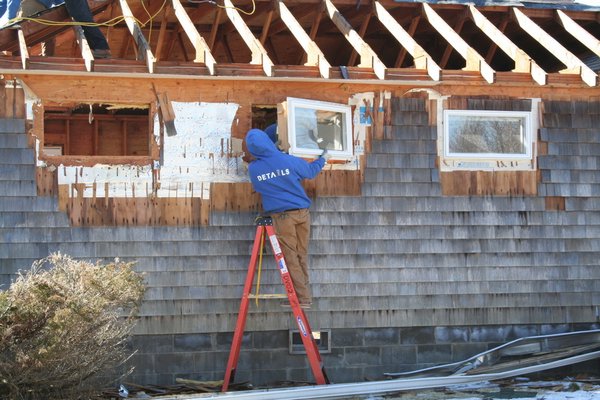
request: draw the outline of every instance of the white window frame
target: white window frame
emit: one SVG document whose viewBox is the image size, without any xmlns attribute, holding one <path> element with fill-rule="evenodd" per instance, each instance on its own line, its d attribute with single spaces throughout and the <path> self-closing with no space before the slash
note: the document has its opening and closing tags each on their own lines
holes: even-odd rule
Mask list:
<svg viewBox="0 0 600 400">
<path fill-rule="evenodd" d="M 333 159 L 350 159 L 353 155 L 353 140 L 352 117 L 352 109 L 350 105 L 298 98 L 288 97 L 286 106 L 287 110 L 287 134 L 290 147 L 288 153 L 299 156 L 319 156 L 324 151 L 321 149 L 305 148 L 297 146 L 296 139 L 296 128 L 295 124 L 296 112 L 296 108 L 305 108 L 315 110 L 321 110 L 341 113 L 343 115 L 344 133 L 344 150 L 338 150 L 329 149 L 328 152 Z"/>
<path fill-rule="evenodd" d="M 536 148 L 537 136 L 537 131 L 539 127 L 539 104 L 541 100 L 537 98 L 531 98 L 531 111 L 503 111 L 481 110 L 450 110 L 441 108 L 438 112 L 438 118 L 442 123 L 438 125 L 438 134 L 441 140 L 438 140 L 438 150 L 440 157 L 440 171 L 463 171 L 467 170 L 476 171 L 531 171 L 537 168 L 536 158 L 537 154 Z M 450 153 L 450 126 L 448 117 L 453 115 L 487 116 L 494 117 L 516 117 L 524 119 L 525 153 L 518 154 L 498 153 Z"/>
<path fill-rule="evenodd" d="M 532 147 L 533 141 L 532 134 L 532 129 L 531 112 L 517 111 L 499 111 L 477 110 L 444 110 L 444 156 L 447 158 L 486 159 L 499 159 L 522 160 L 531 159 L 532 155 Z M 523 119 L 525 154 L 513 153 L 452 153 L 450 150 L 450 126 L 449 119 L 453 116 L 465 116 L 499 118 L 518 118 Z"/>
</svg>

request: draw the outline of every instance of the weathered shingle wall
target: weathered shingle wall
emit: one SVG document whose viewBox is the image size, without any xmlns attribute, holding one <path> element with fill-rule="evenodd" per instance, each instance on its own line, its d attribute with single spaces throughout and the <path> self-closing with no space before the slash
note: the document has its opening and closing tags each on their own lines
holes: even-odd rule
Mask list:
<svg viewBox="0 0 600 400">
<path fill-rule="evenodd" d="M 361 196 L 317 198 L 312 213 L 311 267 L 315 307 L 307 314 L 314 330 L 332 329 L 332 353 L 323 356 L 326 365 L 337 382 L 356 380 L 382 372 L 404 370 L 465 358 L 494 344 L 521 336 L 587 327 L 596 322 L 596 307 L 600 302 L 600 204 L 598 168 L 600 164 L 598 103 L 545 102 L 541 140 L 547 142 L 548 153 L 537 158 L 541 176 L 538 197 L 442 197 L 436 159 L 436 127 L 429 126 L 424 100 L 394 99 L 394 115 L 387 140 L 372 143 Z M 32 151 L 26 145 L 23 120 L 3 120 L 0 126 L 0 172 L 0 284 L 8 285 L 18 269 L 56 250 L 78 257 L 136 260 L 149 285 L 133 347 L 138 348 L 135 380 L 146 382 L 172 382 L 176 376 L 210 379 L 222 379 L 254 233 L 253 214 L 216 213 L 211 216 L 212 227 L 161 227 L 71 228 L 53 198 L 36 197 Z M 310 379 L 303 356 L 287 357 L 287 330 L 296 328 L 289 311 L 281 308 L 276 301 L 261 301 L 258 307 L 252 302 L 238 376 L 259 381 L 282 379 Z M 267 256 L 262 277 L 261 293 L 282 292 L 279 278 Z M 546 210 L 546 196 L 565 197 L 565 211 Z"/>
</svg>

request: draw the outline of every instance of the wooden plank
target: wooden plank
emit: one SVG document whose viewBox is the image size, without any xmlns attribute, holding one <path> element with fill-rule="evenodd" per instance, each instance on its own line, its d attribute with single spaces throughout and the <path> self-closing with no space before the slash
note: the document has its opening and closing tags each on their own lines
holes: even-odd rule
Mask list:
<svg viewBox="0 0 600 400">
<path fill-rule="evenodd" d="M 260 212 L 261 208 L 261 199 L 259 194 L 253 190 L 251 183 L 247 182 L 237 183 L 214 182 L 210 184 L 210 206 L 212 210 L 219 211 L 240 212 L 245 211 Z"/>
<path fill-rule="evenodd" d="M 530 72 L 532 77 L 538 84 L 543 85 L 547 84 L 547 73 L 530 57 L 521 49 L 516 46 L 507 36 L 503 34 L 501 30 L 495 27 L 493 23 L 488 19 L 471 4 L 469 7 L 473 21 L 494 43 L 497 46 L 515 62 L 514 72 Z"/>
<path fill-rule="evenodd" d="M 128 5 L 127 0 L 119 0 L 121 8 L 125 21 L 130 33 L 137 45 L 138 50 L 137 55 L 138 59 L 146 62 L 149 73 L 154 73 L 154 64 L 156 60 L 144 35 Z"/>
<path fill-rule="evenodd" d="M 350 44 L 360 55 L 360 63 L 357 67 L 364 68 L 372 68 L 379 79 L 384 80 L 387 67 L 385 65 L 371 48 L 352 27 L 348 21 L 344 18 L 334 5 L 331 0 L 325 0 L 325 8 L 331 20 L 344 36 Z"/>
<path fill-rule="evenodd" d="M 267 12 L 267 15 L 263 24 L 261 35 L 259 40 L 262 45 L 264 46 L 264 45 L 269 33 L 269 29 L 271 24 L 274 12 L 274 11 L 275 10 L 271 9 Z"/>
<path fill-rule="evenodd" d="M 172 10 L 171 3 L 167 3 L 165 6 L 162 18 L 157 41 L 155 52 L 155 57 L 157 61 L 161 59 L 162 51 L 165 41 L 167 26 L 168 22 L 168 18 Z"/>
<path fill-rule="evenodd" d="M 577 57 L 546 32 L 537 24 L 516 7 L 512 7 L 513 14 L 522 29 L 524 30 L 564 64 L 571 71 L 565 73 L 574 73 L 572 71 L 576 71 L 584 82 L 590 86 L 596 86 L 598 83 L 598 75 Z"/>
<path fill-rule="evenodd" d="M 210 48 L 204 39 L 200 34 L 179 0 L 172 0 L 175 14 L 184 31 L 191 42 L 196 52 L 194 62 L 203 63 L 206 65 L 211 75 L 214 75 L 216 61 L 211 53 Z"/>
<path fill-rule="evenodd" d="M 67 214 L 73 226 L 200 226 L 209 224 L 210 208 L 210 201 L 196 197 L 168 198 L 130 197 L 109 198 L 83 197 L 83 184 L 58 185 L 59 199 L 59 209 Z"/>
<path fill-rule="evenodd" d="M 19 43 L 20 55 L 22 66 L 23 69 L 27 69 L 29 64 L 29 54 L 27 46 L 23 32 L 20 28 L 19 30 L 18 28 L 17 33 Z"/>
<path fill-rule="evenodd" d="M 430 5 L 423 3 L 422 6 L 425 14 L 429 22 L 452 47 L 465 59 L 466 63 L 465 70 L 470 71 L 478 71 L 488 83 L 494 83 L 495 79 L 495 72 L 482 56 L 457 34 L 433 9 Z"/>
<path fill-rule="evenodd" d="M 600 40 L 597 39 L 561 10 L 556 10 L 558 20 L 565 29 L 568 32 L 587 47 L 598 56 L 600 57 Z"/>
<path fill-rule="evenodd" d="M 214 51 L 214 47 L 217 34 L 219 25 L 220 25 L 220 20 L 223 10 L 222 8 L 218 8 L 215 13 L 215 16 L 213 21 L 209 38 L 208 44 L 212 52 L 213 49 Z"/>
<path fill-rule="evenodd" d="M 318 46 L 304 30 L 291 13 L 283 1 L 279 0 L 278 2 L 280 18 L 285 24 L 306 53 L 307 59 L 306 65 L 314 66 L 318 66 L 322 78 L 329 78 L 330 70 L 331 66 Z"/>
<path fill-rule="evenodd" d="M 443 195 L 448 196 L 537 196 L 537 184 L 539 180 L 537 171 L 442 171 L 440 174 L 440 183 Z"/>
<path fill-rule="evenodd" d="M 449 44 L 447 44 L 446 48 L 439 63 L 440 67 L 442 68 L 446 68 L 448 62 L 453 50 L 452 46 Z M 455 33 L 456 31 L 459 35 L 462 30 L 467 19 L 466 15 L 462 12 L 461 15 L 459 19 L 454 28 Z"/>
<path fill-rule="evenodd" d="M 77 26 L 73 26 L 75 33 L 76 40 L 80 48 L 81 54 L 85 64 L 87 72 L 93 71 L 94 65 L 94 58 L 91 49 L 82 29 L 81 26 L 75 25 Z"/>
<path fill-rule="evenodd" d="M 562 197 L 552 196 L 550 197 L 546 197 L 544 198 L 545 202 L 545 210 L 548 211 L 565 211 L 565 197 Z"/>
<path fill-rule="evenodd" d="M 36 170 L 36 180 L 37 196 L 49 196 L 56 197 L 58 194 L 58 190 L 57 169 L 43 168 L 38 167 Z"/>
<path fill-rule="evenodd" d="M 391 29 L 385 24 L 384 24 L 392 33 L 400 43 L 401 43 L 402 47 L 396 58 L 396 60 L 394 64 L 394 68 L 400 68 L 404 62 L 407 53 L 408 53 L 407 49 L 412 48 L 417 44 L 413 39 L 417 28 L 421 20 L 421 16 L 418 15 L 412 18 L 411 22 L 407 31 L 402 30 L 404 29 L 400 26 L 400 34 L 401 38 L 398 38 L 398 33 L 396 33 L 396 26 L 393 24 L 399 25 L 390 15 L 389 25 L 392 25 L 393 29 Z M 413 62 L 416 68 L 418 61 L 422 62 L 422 60 L 413 56 Z M 419 49 L 425 52 L 422 48 Z"/>
<path fill-rule="evenodd" d="M 262 65 L 264 72 L 267 76 L 273 76 L 273 68 L 274 64 L 269 57 L 266 50 L 257 38 L 253 34 L 248 26 L 230 0 L 224 0 L 224 4 L 226 8 L 226 13 L 232 23 L 235 27 L 252 54 L 251 64 L 255 64 Z"/>
<path fill-rule="evenodd" d="M 365 13 L 365 17 L 363 20 L 359 29 L 358 34 L 361 38 L 364 38 L 367 29 L 372 16 L 372 12 L 370 11 L 367 13 Z M 353 50 L 350 58 L 347 64 L 347 65 L 352 66 L 356 63 L 357 55 L 358 57 L 358 52 L 355 51 L 357 50 Z"/>
</svg>

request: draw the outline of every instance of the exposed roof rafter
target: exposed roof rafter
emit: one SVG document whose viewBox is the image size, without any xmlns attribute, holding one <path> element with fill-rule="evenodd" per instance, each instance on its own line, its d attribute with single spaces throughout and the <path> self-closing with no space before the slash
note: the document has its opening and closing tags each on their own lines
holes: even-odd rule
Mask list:
<svg viewBox="0 0 600 400">
<path fill-rule="evenodd" d="M 74 26 L 73 28 L 75 32 L 76 40 L 78 42 L 81 52 L 82 57 L 84 61 L 87 71 L 89 72 L 93 71 L 94 65 L 94 58 L 88 42 L 85 37 L 84 32 L 81 26 Z"/>
<path fill-rule="evenodd" d="M 413 57 L 415 66 L 416 68 L 426 70 L 431 78 L 436 81 L 439 81 L 441 76 L 441 69 L 426 51 L 412 38 L 411 34 L 404 29 L 381 4 L 379 1 L 375 1 L 374 5 L 375 13 L 381 22 L 402 46 L 404 50 L 408 52 Z"/>
<path fill-rule="evenodd" d="M 29 60 L 29 55 L 28 50 L 23 31 L 19 29 L 18 28 L 17 33 L 19 45 L 20 55 L 23 70 L 28 68 Z"/>
<path fill-rule="evenodd" d="M 128 5 L 127 0 L 119 0 L 122 12 L 127 26 L 131 34 L 137 45 L 138 50 L 137 55 L 138 59 L 146 61 L 149 73 L 154 73 L 154 64 L 156 60 L 144 35 Z"/>
<path fill-rule="evenodd" d="M 557 14 L 558 20 L 565 29 L 568 32 L 587 47 L 593 52 L 600 57 L 600 41 L 597 39 L 561 10 L 556 10 Z"/>
<path fill-rule="evenodd" d="M 512 10 L 517 21 L 523 30 L 524 30 L 533 38 L 537 41 L 559 60 L 567 66 L 568 71 L 560 71 L 562 72 L 579 74 L 584 82 L 590 86 L 597 86 L 598 75 L 593 71 L 572 53 L 546 32 L 538 25 L 521 11 L 513 6 Z"/>
<path fill-rule="evenodd" d="M 161 59 L 163 46 L 164 46 L 167 28 L 168 21 L 168 17 L 170 16 L 172 9 L 171 3 L 167 3 L 165 6 L 162 19 L 160 26 L 155 52 L 155 57 L 157 61 Z"/>
<path fill-rule="evenodd" d="M 281 0 L 279 0 L 278 5 L 280 17 L 304 50 L 307 56 L 307 65 L 318 66 L 322 77 L 327 78 L 329 77 L 330 65 L 322 52 L 316 44 L 304 30 L 285 5 Z"/>
<path fill-rule="evenodd" d="M 252 54 L 251 64 L 255 64 L 262 65 L 264 73 L 268 76 L 273 76 L 273 69 L 274 65 L 260 41 L 255 37 L 230 0 L 223 0 L 226 8 L 226 13 L 232 23 L 235 27 L 250 50 Z"/>
<path fill-rule="evenodd" d="M 369 45 L 365 42 L 349 23 L 341 14 L 333 4 L 331 0 L 325 0 L 325 7 L 330 18 L 335 25 L 345 37 L 351 45 L 360 55 L 360 62 L 359 67 L 366 68 L 373 68 L 376 76 L 380 79 L 385 79 L 386 67 Z"/>
<path fill-rule="evenodd" d="M 422 6 L 425 14 L 429 22 L 438 32 L 441 36 L 445 38 L 460 55 L 465 59 L 466 63 L 465 70 L 472 71 L 479 71 L 483 78 L 489 83 L 494 83 L 495 79 L 495 72 L 482 56 L 466 42 L 435 12 L 432 7 L 423 2 Z"/>
<path fill-rule="evenodd" d="M 172 0 L 174 11 L 177 18 L 182 27 L 192 44 L 196 52 L 194 62 L 199 63 L 204 63 L 208 69 L 211 75 L 215 75 L 215 69 L 216 61 L 213 56 L 207 43 L 197 30 L 192 21 L 179 0 Z"/>
<path fill-rule="evenodd" d="M 547 84 L 547 73 L 533 60 L 525 52 L 519 48 L 488 19 L 473 6 L 469 5 L 471 16 L 476 26 L 480 28 L 497 46 L 515 62 L 515 67 L 513 71 L 518 72 L 526 72 L 531 73 L 532 77 L 538 84 L 543 85 Z"/>
</svg>

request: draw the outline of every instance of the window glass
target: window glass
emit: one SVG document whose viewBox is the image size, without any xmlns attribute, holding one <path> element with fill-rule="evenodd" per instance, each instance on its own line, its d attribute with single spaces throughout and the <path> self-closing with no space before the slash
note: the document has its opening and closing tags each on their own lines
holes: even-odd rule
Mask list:
<svg viewBox="0 0 600 400">
<path fill-rule="evenodd" d="M 486 157 L 530 157 L 531 135 L 529 125 L 529 113 L 509 112 L 455 111 L 448 110 L 445 119 L 446 133 L 446 156 L 473 157 L 479 158 Z"/>
<path fill-rule="evenodd" d="M 332 103 L 305 99 L 287 98 L 287 121 L 290 150 L 290 154 L 305 156 L 319 155 L 326 148 L 332 157 L 342 159 L 351 157 L 353 153 L 352 138 L 351 107 L 344 104 Z"/>
<path fill-rule="evenodd" d="M 313 109 L 298 107 L 295 111 L 295 123 L 296 143 L 297 147 L 313 149 L 323 149 L 343 151 L 346 146 L 344 115 L 340 112 Z"/>
</svg>

